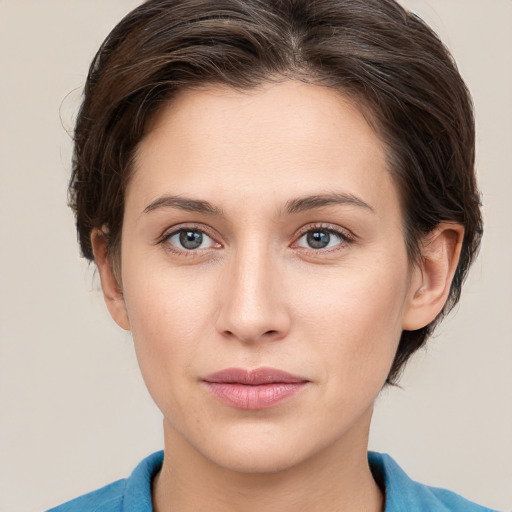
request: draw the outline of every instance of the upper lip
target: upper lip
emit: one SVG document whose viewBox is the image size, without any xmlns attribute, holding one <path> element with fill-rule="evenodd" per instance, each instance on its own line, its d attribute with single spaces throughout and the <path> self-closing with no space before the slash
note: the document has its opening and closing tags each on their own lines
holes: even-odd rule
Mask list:
<svg viewBox="0 0 512 512">
<path fill-rule="evenodd" d="M 262 367 L 254 369 L 234 368 L 229 368 L 210 374 L 201 380 L 211 383 L 233 383 L 249 385 L 259 385 L 275 383 L 303 383 L 308 382 L 308 379 L 277 369 L 268 367 Z"/>
</svg>

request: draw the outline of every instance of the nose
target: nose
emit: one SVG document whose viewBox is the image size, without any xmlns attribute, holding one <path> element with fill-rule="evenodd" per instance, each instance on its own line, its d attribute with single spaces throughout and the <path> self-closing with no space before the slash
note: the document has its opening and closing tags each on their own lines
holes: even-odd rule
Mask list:
<svg viewBox="0 0 512 512">
<path fill-rule="evenodd" d="M 276 340 L 283 339 L 288 334 L 291 324 L 289 306 L 286 302 L 286 297 L 283 274 L 276 260 L 265 247 L 258 249 L 253 247 L 237 251 L 226 266 L 220 294 L 220 306 L 216 328 L 223 336 L 238 340 L 246 344 L 258 343 L 267 340 Z"/>
</svg>

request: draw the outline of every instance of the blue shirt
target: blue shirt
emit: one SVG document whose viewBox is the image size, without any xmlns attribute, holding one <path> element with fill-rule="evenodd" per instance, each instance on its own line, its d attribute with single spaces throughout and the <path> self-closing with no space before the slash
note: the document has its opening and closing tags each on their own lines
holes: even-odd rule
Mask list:
<svg viewBox="0 0 512 512">
<path fill-rule="evenodd" d="M 389 455 L 370 452 L 368 456 L 370 467 L 375 479 L 385 494 L 385 512 L 497 512 L 488 508 L 477 505 L 448 490 L 426 486 L 411 480 Z M 135 469 L 129 478 L 118 481 L 52 509 L 46 512 L 153 512 L 151 497 L 151 488 L 152 480 L 160 469 L 163 461 L 163 450 L 144 459 Z"/>
</svg>

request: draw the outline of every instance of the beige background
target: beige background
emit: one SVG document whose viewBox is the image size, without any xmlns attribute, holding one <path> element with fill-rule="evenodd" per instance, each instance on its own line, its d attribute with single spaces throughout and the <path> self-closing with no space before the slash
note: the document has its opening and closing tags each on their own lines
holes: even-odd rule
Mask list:
<svg viewBox="0 0 512 512">
<path fill-rule="evenodd" d="M 138 372 L 129 336 L 116 327 L 106 313 L 92 270 L 79 258 L 72 216 L 66 206 L 66 186 L 70 164 L 70 139 L 65 130 L 71 128 L 88 64 L 101 41 L 123 14 L 140 2 L 133 0 L 0 0 L 0 485 L 0 512 L 38 511 L 127 475 L 141 458 L 162 446 L 160 415 L 148 397 Z M 370 448 L 391 453 L 413 477 L 426 483 L 451 488 L 469 498 L 503 510 L 512 510 L 512 249 L 512 6 L 511 0 L 409 0 L 404 2 L 432 25 L 450 47 L 474 96 L 478 126 L 478 169 L 485 207 L 486 231 L 483 247 L 456 313 L 443 325 L 427 351 L 416 356 L 402 382 L 403 389 L 385 390 L 377 407 Z"/>
</svg>

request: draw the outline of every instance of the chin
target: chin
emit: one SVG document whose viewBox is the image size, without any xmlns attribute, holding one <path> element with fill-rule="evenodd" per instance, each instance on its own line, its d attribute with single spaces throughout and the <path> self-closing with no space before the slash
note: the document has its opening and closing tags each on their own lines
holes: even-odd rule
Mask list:
<svg viewBox="0 0 512 512">
<path fill-rule="evenodd" d="M 273 474 L 285 471 L 300 464 L 305 459 L 300 452 L 293 450 L 289 451 L 279 450 L 262 450 L 257 447 L 249 448 L 246 444 L 243 449 L 224 451 L 222 453 L 212 454 L 211 461 L 226 470 L 243 474 Z"/>
<path fill-rule="evenodd" d="M 207 446 L 198 447 L 202 456 L 207 458 L 215 464 L 227 470 L 239 473 L 254 474 L 278 473 L 299 465 L 313 456 L 324 448 L 312 442 L 311 436 L 302 436 L 298 438 L 287 432 L 257 432 L 244 430 L 240 432 L 228 432 L 226 436 L 210 438 Z"/>
</svg>

